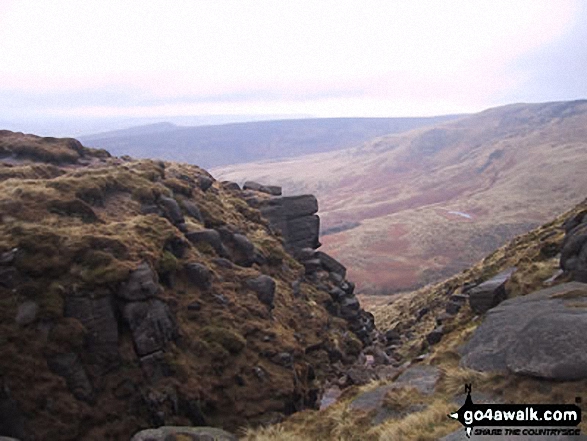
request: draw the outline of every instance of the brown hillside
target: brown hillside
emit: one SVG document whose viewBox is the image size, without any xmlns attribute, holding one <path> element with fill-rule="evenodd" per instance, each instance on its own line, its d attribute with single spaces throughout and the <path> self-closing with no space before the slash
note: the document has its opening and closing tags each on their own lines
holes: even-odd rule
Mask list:
<svg viewBox="0 0 587 441">
<path fill-rule="evenodd" d="M 511 238 L 545 222 L 556 213 L 569 209 L 583 198 L 582 190 L 587 183 L 587 101 L 568 102 L 509 106 L 489 110 L 451 122 L 406 133 L 378 138 L 359 148 L 309 156 L 278 162 L 242 165 L 211 170 L 216 177 L 240 182 L 249 179 L 282 185 L 285 192 L 312 192 L 320 199 L 324 249 L 349 266 L 349 273 L 363 293 L 390 293 L 417 287 L 449 276 L 467 267 Z"/>
<path fill-rule="evenodd" d="M 334 284 L 329 278 L 305 278 L 303 266 L 285 252 L 280 238 L 271 233 L 266 220 L 245 202 L 240 191 L 226 188 L 197 166 L 158 161 L 111 157 L 107 152 L 84 148 L 76 140 L 45 138 L 4 131 L 0 133 L 0 410 L 0 435 L 15 436 L 23 440 L 127 440 L 139 429 L 162 425 L 212 425 L 234 430 L 241 426 L 276 420 L 304 408 L 315 406 L 322 382 L 332 374 L 331 360 L 338 360 L 340 366 L 354 362 L 363 345 L 337 313 L 328 292 Z"/>
</svg>

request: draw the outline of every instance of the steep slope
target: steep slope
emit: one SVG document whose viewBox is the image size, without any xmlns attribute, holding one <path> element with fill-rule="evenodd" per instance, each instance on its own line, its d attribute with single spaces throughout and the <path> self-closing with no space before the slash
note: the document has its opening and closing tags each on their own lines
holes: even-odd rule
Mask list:
<svg viewBox="0 0 587 441">
<path fill-rule="evenodd" d="M 311 273 L 283 249 L 283 243 L 257 209 L 248 206 L 241 191 L 214 181 L 207 172 L 195 166 L 151 160 L 126 160 L 110 156 L 107 151 L 88 149 L 73 139 L 54 139 L 0 130 L 0 436 L 15 436 L 24 441 L 42 439 L 79 440 L 128 440 L 138 429 L 163 425 L 212 425 L 234 430 L 241 426 L 280 420 L 285 415 L 316 404 L 323 382 L 346 365 L 352 364 L 372 337 L 372 316 L 361 310 L 348 282 L 321 269 L 319 261 Z M 328 293 L 338 286 L 346 287 L 342 297 L 348 304 L 340 306 Z M 366 326 L 352 327 L 365 319 Z"/>
<path fill-rule="evenodd" d="M 348 389 L 330 406 L 319 411 L 304 411 L 275 426 L 248 431 L 248 441 L 309 440 L 378 441 L 463 441 L 467 439 L 463 426 L 446 416 L 462 407 L 465 399 L 465 384 L 472 384 L 472 398 L 475 403 L 577 404 L 584 414 L 586 407 L 582 398 L 587 392 L 587 372 L 584 361 L 586 343 L 584 337 L 587 320 L 587 259 L 584 251 L 587 247 L 587 199 L 574 208 L 550 222 L 518 237 L 463 272 L 443 282 L 401 295 L 388 305 L 374 309 L 379 328 L 386 331 L 387 352 L 403 363 L 394 378 Z M 514 272 L 501 288 L 504 295 L 499 305 L 482 312 L 474 310 L 472 300 L 481 284 L 514 267 Z M 504 439 L 520 439 L 538 441 L 585 439 L 585 435 L 504 436 L 472 435 L 471 440 L 498 441 Z M 498 334 L 519 325 L 516 321 L 502 322 L 499 327 L 488 327 L 504 314 L 516 310 L 520 327 L 525 326 L 524 319 L 532 318 L 535 326 L 520 330 L 506 339 Z M 530 365 L 521 369 L 512 362 L 506 370 L 494 368 L 501 351 L 516 361 L 532 358 Z M 476 349 L 483 355 L 488 369 L 478 362 L 475 369 L 468 365 L 468 354 Z M 570 317 L 566 330 L 553 320 L 561 315 L 561 303 L 565 303 Z M 484 333 L 490 344 L 484 347 L 481 337 Z M 584 418 L 578 428 L 585 433 Z M 523 338 L 532 337 L 531 345 Z M 536 331 L 536 323 L 544 332 Z"/>
<path fill-rule="evenodd" d="M 456 118 L 454 116 L 443 116 L 424 118 L 314 118 L 227 124 L 211 126 L 169 128 L 169 126 L 153 125 L 126 130 L 81 137 L 82 142 L 93 147 L 105 148 L 115 154 L 144 158 L 154 157 L 197 164 L 203 167 L 208 167 L 262 160 L 272 160 L 306 154 L 336 150 L 358 145 L 374 137 L 392 133 L 396 133 Z"/>
<path fill-rule="evenodd" d="M 274 163 L 247 164 L 213 169 L 212 173 L 218 178 L 240 182 L 249 179 L 283 185 L 285 193 L 312 192 L 320 198 L 324 249 L 350 267 L 350 274 L 362 292 L 389 293 L 421 286 L 461 270 L 513 237 L 546 221 L 554 213 L 566 210 L 582 199 L 582 190 L 587 183 L 587 101 L 539 104 L 519 104 L 492 109 L 437 126 L 379 138 L 353 149 L 307 156 Z"/>
</svg>

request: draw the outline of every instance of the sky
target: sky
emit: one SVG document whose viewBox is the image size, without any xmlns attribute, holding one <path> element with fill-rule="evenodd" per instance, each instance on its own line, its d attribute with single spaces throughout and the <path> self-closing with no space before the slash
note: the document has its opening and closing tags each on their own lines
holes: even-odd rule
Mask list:
<svg viewBox="0 0 587 441">
<path fill-rule="evenodd" d="M 278 1 L 260 0 L 122 1 L 0 0 L 0 123 L 18 120 L 117 118 L 148 118 L 165 120 L 180 115 L 309 115 L 319 117 L 362 117 L 423 116 L 473 112 L 515 102 L 538 102 L 587 98 L 587 7 L 578 0 L 386 0 L 378 1 L 312 0 Z"/>
</svg>

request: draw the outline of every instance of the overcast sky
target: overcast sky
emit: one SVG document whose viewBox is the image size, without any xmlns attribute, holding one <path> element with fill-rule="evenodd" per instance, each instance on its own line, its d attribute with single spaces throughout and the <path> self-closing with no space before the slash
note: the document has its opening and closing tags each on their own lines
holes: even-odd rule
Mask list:
<svg viewBox="0 0 587 441">
<path fill-rule="evenodd" d="M 22 117 L 141 116 L 268 114 L 299 114 L 319 116 L 414 116 L 469 112 L 509 103 L 587 98 L 587 8 L 578 0 L 525 0 L 329 1 L 325 0 L 259 1 L 255 0 L 163 1 L 53 1 L 0 0 L 0 122 Z"/>
</svg>

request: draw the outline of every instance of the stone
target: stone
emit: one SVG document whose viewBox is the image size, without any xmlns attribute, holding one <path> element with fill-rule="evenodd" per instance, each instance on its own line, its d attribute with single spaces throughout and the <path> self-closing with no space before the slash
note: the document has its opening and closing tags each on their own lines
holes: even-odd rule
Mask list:
<svg viewBox="0 0 587 441">
<path fill-rule="evenodd" d="M 219 266 L 227 269 L 231 269 L 234 267 L 233 263 L 229 260 L 225 258 L 214 258 L 210 260 L 215 264 Z"/>
<path fill-rule="evenodd" d="M 238 441 L 237 437 L 221 429 L 210 427 L 192 427 L 170 426 L 163 426 L 158 428 L 142 430 L 134 435 L 130 441 L 170 441 L 174 440 L 197 441 Z"/>
<path fill-rule="evenodd" d="M 338 287 L 335 287 L 328 291 L 332 299 L 337 302 L 341 301 L 346 295 L 346 294 L 342 289 Z"/>
<path fill-rule="evenodd" d="M 319 259 L 310 259 L 303 262 L 304 267 L 306 275 L 310 275 L 315 273 L 321 269 L 322 267 L 321 263 Z"/>
<path fill-rule="evenodd" d="M 173 340 L 177 337 L 177 326 L 169 308 L 165 303 L 157 299 L 153 299 L 141 302 L 132 302 L 123 306 L 123 316 L 130 328 L 134 343 L 136 352 L 140 357 L 165 349 L 167 343 Z"/>
<path fill-rule="evenodd" d="M 463 304 L 466 303 L 469 297 L 467 294 L 453 294 L 449 297 L 449 301 L 459 304 Z"/>
<path fill-rule="evenodd" d="M 413 387 L 419 391 L 422 395 L 430 395 L 433 393 L 440 376 L 440 370 L 434 366 L 418 364 L 412 366 L 407 369 L 397 378 L 393 384 L 394 387 L 405 386 Z"/>
<path fill-rule="evenodd" d="M 261 275 L 257 277 L 252 279 L 248 279 L 245 283 L 246 287 L 256 292 L 258 299 L 272 309 L 273 305 L 276 285 L 274 280 L 270 277 L 266 275 Z"/>
<path fill-rule="evenodd" d="M 86 335 L 87 355 L 90 362 L 105 370 L 117 365 L 119 361 L 118 340 L 118 323 L 110 296 L 95 297 L 85 296 L 81 297 L 73 296 L 66 296 L 64 306 L 64 316 L 75 318 L 83 325 L 87 332 Z"/>
<path fill-rule="evenodd" d="M 16 323 L 21 326 L 25 326 L 34 322 L 36 319 L 39 309 L 38 304 L 34 301 L 26 301 L 20 305 L 19 305 L 15 319 Z"/>
<path fill-rule="evenodd" d="M 360 303 L 356 297 L 345 297 L 340 301 L 341 309 L 341 313 L 342 317 L 347 319 L 355 317 L 359 314 L 360 307 Z"/>
<path fill-rule="evenodd" d="M 205 192 L 213 185 L 214 181 L 213 179 L 207 176 L 201 176 L 197 177 L 197 184 L 201 190 Z"/>
<path fill-rule="evenodd" d="M 442 325 L 438 326 L 426 336 L 426 341 L 427 341 L 429 345 L 434 345 L 440 342 L 444 334 L 444 330 Z"/>
<path fill-rule="evenodd" d="M 188 200 L 184 200 L 182 203 L 183 206 L 189 216 L 195 219 L 199 222 L 203 224 L 204 223 L 204 219 L 197 205 L 193 202 Z"/>
<path fill-rule="evenodd" d="M 92 385 L 89 380 L 87 375 L 79 358 L 75 353 L 65 353 L 52 356 L 47 361 L 49 368 L 55 373 L 65 379 L 69 390 L 78 400 L 82 400 L 91 403 L 94 399 L 94 393 Z"/>
<path fill-rule="evenodd" d="M 237 264 L 239 264 L 242 266 L 251 266 L 255 261 L 257 256 L 255 251 L 256 251 L 254 246 L 251 242 L 245 235 L 236 233 L 232 235 L 232 242 L 234 243 L 236 251 L 240 254 L 235 260 Z"/>
<path fill-rule="evenodd" d="M 419 320 L 427 314 L 430 310 L 428 307 L 424 307 L 420 309 L 417 314 L 417 320 Z"/>
<path fill-rule="evenodd" d="M 155 296 L 162 290 L 158 283 L 157 273 L 151 268 L 147 262 L 142 262 L 135 270 L 131 272 L 128 280 L 119 287 L 118 296 L 128 301 L 133 301 L 144 300 Z"/>
<path fill-rule="evenodd" d="M 10 250 L 0 254 L 0 266 L 3 266 L 10 265 L 14 262 L 18 248 L 14 248 Z"/>
<path fill-rule="evenodd" d="M 469 341 L 460 348 L 462 366 L 480 371 L 505 372 L 513 372 L 548 379 L 570 381 L 587 378 L 587 342 L 584 337 L 587 332 L 587 284 L 575 281 L 540 290 L 522 297 L 508 299 L 488 312 L 484 320 L 475 331 Z"/>
<path fill-rule="evenodd" d="M 164 211 L 166 217 L 175 225 L 180 224 L 185 222 L 183 214 L 179 205 L 175 199 L 165 196 L 161 196 L 158 202 L 162 207 Z"/>
<path fill-rule="evenodd" d="M 516 268 L 509 268 L 488 280 L 472 288 L 468 291 L 469 297 L 469 303 L 473 311 L 477 314 L 483 314 L 506 299 L 507 295 L 505 288 L 506 283 L 514 272 Z"/>
<path fill-rule="evenodd" d="M 560 266 L 565 272 L 571 276 L 572 280 L 583 282 L 587 282 L 587 224 L 584 214 L 580 219 L 580 223 L 567 231 L 562 245 L 560 261 Z M 578 217 L 575 221 L 579 221 Z"/>
<path fill-rule="evenodd" d="M 303 248 L 299 250 L 295 253 L 295 258 L 301 262 L 315 258 L 316 251 L 312 248 Z"/>
<path fill-rule="evenodd" d="M 237 183 L 229 181 L 222 181 L 221 184 L 224 189 L 232 191 L 240 191 L 241 189 L 239 185 Z"/>
<path fill-rule="evenodd" d="M 399 332 L 394 329 L 390 329 L 385 332 L 385 336 L 387 343 L 388 344 L 392 344 L 400 341 L 401 340 L 401 336 Z"/>
<path fill-rule="evenodd" d="M 462 306 L 462 303 L 458 303 L 453 301 L 449 301 L 446 305 L 445 310 L 448 314 L 452 315 L 456 315 L 460 310 Z"/>
<path fill-rule="evenodd" d="M 184 265 L 184 270 L 190 283 L 197 287 L 201 289 L 206 290 L 210 289 L 212 285 L 212 272 L 204 265 L 200 263 L 194 262 L 189 262 Z"/>
<path fill-rule="evenodd" d="M 344 281 L 340 284 L 340 288 L 349 296 L 352 296 L 354 292 L 355 286 L 354 282 Z"/>
<path fill-rule="evenodd" d="M 318 250 L 315 255 L 320 261 L 323 268 L 329 272 L 336 273 L 340 275 L 344 279 L 346 276 L 346 267 L 336 260 L 327 254 Z"/>
<path fill-rule="evenodd" d="M 188 240 L 194 244 L 204 243 L 208 244 L 220 257 L 228 258 L 228 253 L 221 240 L 219 232 L 213 229 L 205 229 L 188 233 L 184 235 Z"/>
<path fill-rule="evenodd" d="M 319 410 L 323 410 L 329 407 L 336 402 L 342 393 L 341 389 L 335 385 L 330 387 L 326 388 L 320 400 L 320 405 Z"/>
<path fill-rule="evenodd" d="M 243 186 L 243 190 L 252 190 L 262 192 L 271 195 L 276 196 L 280 196 L 282 193 L 282 188 L 278 186 L 266 186 L 253 181 L 246 181 Z"/>
<path fill-rule="evenodd" d="M 320 222 L 319 217 L 315 214 L 318 210 L 318 204 L 316 198 L 312 195 L 299 195 L 301 196 L 279 197 L 269 198 L 261 202 L 260 210 L 262 214 L 269 222 L 273 231 L 280 231 L 284 239 L 286 248 L 290 252 L 295 255 L 301 250 L 305 248 L 315 249 L 320 246 L 319 237 L 319 230 Z"/>
</svg>

